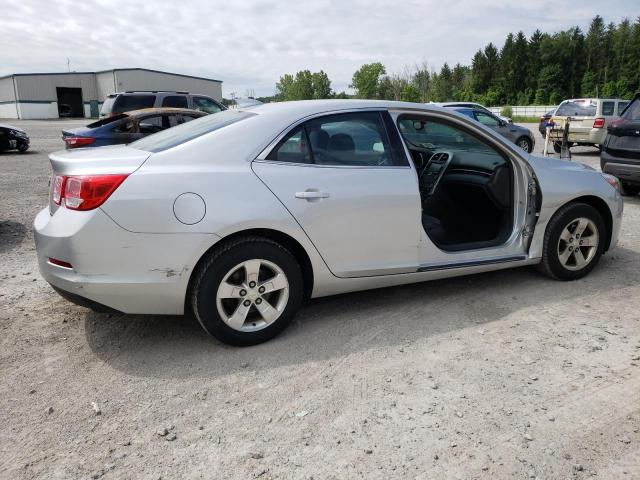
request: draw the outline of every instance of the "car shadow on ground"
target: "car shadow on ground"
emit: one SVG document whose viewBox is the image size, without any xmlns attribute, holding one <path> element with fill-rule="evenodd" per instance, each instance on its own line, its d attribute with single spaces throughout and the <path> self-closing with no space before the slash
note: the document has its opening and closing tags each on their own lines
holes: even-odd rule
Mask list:
<svg viewBox="0 0 640 480">
<path fill-rule="evenodd" d="M 8 220 L 0 220 L 0 254 L 6 253 L 12 250 L 21 244 L 24 238 L 27 234 L 27 229 L 23 224 Z"/>
<path fill-rule="evenodd" d="M 559 302 L 571 300 L 580 307 L 588 304 L 593 294 L 640 284 L 640 274 L 636 267 L 640 262 L 640 253 L 620 247 L 604 257 L 598 267 L 586 278 L 572 282 L 558 282 L 544 277 L 533 268 L 522 268 L 328 297 L 309 301 L 286 331 L 277 338 L 258 346 L 242 348 L 227 346 L 206 335 L 195 319 L 186 317 L 151 316 L 85 313 L 85 329 L 88 345 L 97 356 L 111 367 L 135 376 L 167 378 L 214 378 L 239 371 L 245 363 L 245 371 L 263 371 L 285 365 L 299 365 L 308 362 L 339 359 L 356 351 L 400 345 L 420 339 L 499 320 L 515 312 L 533 307 L 541 309 Z"/>
<path fill-rule="evenodd" d="M 18 152 L 17 150 L 1 151 L 0 152 L 0 157 L 5 156 L 31 156 L 29 155 L 40 153 L 36 150 L 32 150 L 30 149 L 25 152 Z"/>
</svg>

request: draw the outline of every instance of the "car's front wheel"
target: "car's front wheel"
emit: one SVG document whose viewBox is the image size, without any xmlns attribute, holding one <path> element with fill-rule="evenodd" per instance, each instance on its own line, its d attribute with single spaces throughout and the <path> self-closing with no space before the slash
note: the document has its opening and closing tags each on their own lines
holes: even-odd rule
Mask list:
<svg viewBox="0 0 640 480">
<path fill-rule="evenodd" d="M 26 152 L 29 148 L 29 144 L 23 142 L 18 145 L 18 150 L 21 154 L 22 153 Z"/>
<path fill-rule="evenodd" d="M 532 149 L 532 143 L 530 139 L 526 137 L 521 137 L 517 140 L 516 144 L 523 150 L 528 153 L 531 153 Z"/>
<path fill-rule="evenodd" d="M 253 345 L 269 340 L 281 332 L 290 322 L 301 305 L 303 296 L 303 276 L 296 258 L 284 247 L 269 239 L 258 237 L 247 237 L 237 239 L 209 253 L 195 273 L 191 293 L 191 305 L 196 318 L 207 332 L 225 343 L 242 346 Z"/>
<path fill-rule="evenodd" d="M 605 224 L 599 212 L 591 206 L 583 203 L 571 203 L 561 208 L 550 221 L 545 232 L 542 260 L 539 267 L 542 272 L 553 278 L 561 280 L 572 280 L 580 278 L 586 275 L 596 266 L 604 250 L 606 235 Z"/>
</svg>

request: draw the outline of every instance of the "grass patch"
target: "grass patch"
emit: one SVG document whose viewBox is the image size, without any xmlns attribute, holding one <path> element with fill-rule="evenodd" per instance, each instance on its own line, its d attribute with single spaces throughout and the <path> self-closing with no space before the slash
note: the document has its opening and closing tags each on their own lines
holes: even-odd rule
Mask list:
<svg viewBox="0 0 640 480">
<path fill-rule="evenodd" d="M 512 119 L 514 123 L 539 123 L 540 119 L 540 116 L 513 116 Z"/>
</svg>

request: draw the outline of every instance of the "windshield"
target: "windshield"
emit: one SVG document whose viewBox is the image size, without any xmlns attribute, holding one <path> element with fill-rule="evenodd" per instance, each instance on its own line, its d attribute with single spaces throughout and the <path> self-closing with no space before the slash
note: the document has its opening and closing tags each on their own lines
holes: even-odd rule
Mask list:
<svg viewBox="0 0 640 480">
<path fill-rule="evenodd" d="M 596 116 L 596 101 L 587 99 L 583 100 L 569 100 L 562 102 L 555 113 L 556 116 Z"/>
<path fill-rule="evenodd" d="M 257 115 L 254 113 L 242 111 L 225 110 L 219 113 L 208 115 L 200 118 L 157 133 L 146 137 L 130 144 L 131 147 L 151 152 L 158 152 L 166 150 L 194 139 L 201 136 L 220 129 L 245 119 Z"/>
<path fill-rule="evenodd" d="M 399 120 L 398 125 L 401 133 L 403 137 L 410 145 L 431 151 L 438 151 L 445 150 L 473 152 L 477 154 L 495 154 L 493 150 L 473 136 L 460 129 L 448 124 L 438 122 L 421 120 L 406 117 Z"/>
</svg>

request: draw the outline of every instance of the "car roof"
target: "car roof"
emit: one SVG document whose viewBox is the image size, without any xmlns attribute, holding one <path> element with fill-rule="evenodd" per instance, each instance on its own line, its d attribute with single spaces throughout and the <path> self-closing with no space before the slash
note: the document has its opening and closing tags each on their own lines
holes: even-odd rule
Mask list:
<svg viewBox="0 0 640 480">
<path fill-rule="evenodd" d="M 148 91 L 141 90 L 136 90 L 132 91 L 128 91 L 118 92 L 112 93 L 107 96 L 114 97 L 120 95 L 148 94 L 154 94 L 165 93 L 181 95 L 191 95 L 190 92 L 186 91 L 159 90 Z"/>
<path fill-rule="evenodd" d="M 324 100 L 308 100 L 266 103 L 249 107 L 245 110 L 262 115 L 293 116 L 302 119 L 303 117 L 317 114 L 334 112 L 338 113 L 342 111 L 364 109 L 378 109 L 434 111 L 444 111 L 446 110 L 434 104 L 414 103 L 410 102 L 379 100 L 353 99 L 328 99 Z M 239 106 L 238 111 L 243 111 L 245 108 Z"/>
<path fill-rule="evenodd" d="M 128 116 L 135 117 L 143 115 L 154 114 L 181 113 L 196 114 L 202 116 L 208 115 L 206 114 L 208 113 L 197 110 L 180 108 L 168 107 L 161 107 L 157 108 L 148 108 L 129 111 L 122 113 Z"/>
<path fill-rule="evenodd" d="M 474 102 L 440 102 L 438 103 L 434 103 L 432 104 L 437 105 L 443 107 L 468 107 L 466 108 L 480 107 L 484 109 L 486 109 L 487 108 L 478 103 Z"/>
</svg>

